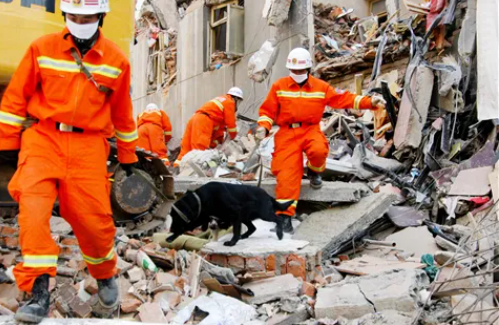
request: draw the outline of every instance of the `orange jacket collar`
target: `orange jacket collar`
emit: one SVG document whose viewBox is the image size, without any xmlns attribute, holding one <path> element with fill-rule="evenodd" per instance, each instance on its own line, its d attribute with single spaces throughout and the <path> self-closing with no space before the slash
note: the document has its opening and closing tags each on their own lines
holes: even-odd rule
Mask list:
<svg viewBox="0 0 499 325">
<path fill-rule="evenodd" d="M 63 39 L 62 46 L 62 50 L 66 52 L 67 51 L 71 51 L 69 50 L 73 47 L 77 48 L 76 47 L 72 38 L 73 37 L 67 37 L 71 35 L 67 27 L 65 27 L 61 34 L 61 36 Z M 102 32 L 102 30 L 99 26 L 99 35 L 97 40 L 93 47 L 89 51 L 94 51 L 100 55 L 102 58 L 103 54 L 103 40 L 104 36 Z"/>
</svg>

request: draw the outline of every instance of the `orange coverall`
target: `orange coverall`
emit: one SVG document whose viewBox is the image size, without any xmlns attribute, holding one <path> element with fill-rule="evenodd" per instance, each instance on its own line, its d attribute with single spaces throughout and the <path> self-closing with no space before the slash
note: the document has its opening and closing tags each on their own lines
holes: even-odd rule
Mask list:
<svg viewBox="0 0 499 325">
<path fill-rule="evenodd" d="M 181 145 L 181 151 L 175 162 L 175 166 L 179 165 L 182 158 L 189 152 L 193 150 L 205 150 L 215 143 L 214 140 L 220 139 L 220 135 L 218 131 L 222 130 L 226 127 L 232 140 L 237 134 L 236 118 L 235 111 L 235 102 L 230 95 L 224 95 L 216 98 L 204 104 L 194 115 L 189 121 L 185 130 Z M 216 134 L 216 138 L 212 137 Z"/>
<path fill-rule="evenodd" d="M 137 146 L 157 154 L 159 158 L 163 160 L 166 165 L 169 165 L 169 161 L 167 155 L 167 149 L 166 145 L 170 140 L 172 136 L 172 127 L 168 116 L 164 111 L 153 109 L 155 110 L 147 110 L 139 114 L 137 126 L 138 126 L 138 132 L 139 138 Z"/>
<path fill-rule="evenodd" d="M 35 279 L 42 274 L 56 275 L 56 267 L 60 249 L 52 238 L 49 224 L 55 199 L 59 198 L 61 215 L 69 222 L 78 240 L 81 252 L 90 273 L 95 279 L 106 279 L 115 275 L 116 256 L 114 246 L 115 229 L 110 203 L 110 184 L 107 177 L 107 162 L 109 147 L 106 138 L 116 135 L 120 163 L 133 163 L 137 161 L 135 153 L 137 134 L 130 95 L 130 65 L 124 53 L 101 33 L 93 48 L 83 58 L 84 64 L 92 74 L 96 83 L 111 89 L 109 93 L 100 92 L 96 85 L 84 75 L 70 53 L 71 48 L 77 49 L 66 27 L 62 32 L 46 35 L 33 42 L 22 59 L 3 97 L 0 109 L 0 150 L 20 150 L 18 168 L 9 185 L 9 192 L 19 204 L 20 243 L 24 262 L 15 265 L 14 273 L 19 289 L 30 292 Z M 23 124 L 28 116 L 39 121 L 21 134 Z"/>
<path fill-rule="evenodd" d="M 303 151 L 308 158 L 307 167 L 316 173 L 324 171 L 329 149 L 329 144 L 321 130 L 319 125 L 326 105 L 338 109 L 350 108 L 371 109 L 371 98 L 359 96 L 343 91 L 337 91 L 327 83 L 310 75 L 307 82 L 301 87 L 289 76 L 280 79 L 274 83 L 266 99 L 260 108 L 258 124 L 269 131 L 274 123 L 281 127 L 275 136 L 275 146 L 272 163 L 272 172 L 277 177 L 276 196 L 279 202 L 295 201 L 288 210 L 281 213 L 290 216 L 294 216 L 300 193 L 301 181 L 303 174 Z"/>
</svg>

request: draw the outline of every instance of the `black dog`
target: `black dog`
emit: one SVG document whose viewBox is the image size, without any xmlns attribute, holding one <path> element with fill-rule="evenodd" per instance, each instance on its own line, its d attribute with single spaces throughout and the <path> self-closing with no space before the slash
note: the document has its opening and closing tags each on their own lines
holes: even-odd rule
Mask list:
<svg viewBox="0 0 499 325">
<path fill-rule="evenodd" d="M 210 221 L 215 220 L 224 229 L 233 224 L 233 238 L 223 244 L 227 246 L 234 246 L 238 240 L 248 238 L 256 229 L 251 220 L 259 219 L 276 223 L 276 234 L 280 240 L 283 236 L 282 218 L 276 215 L 275 211 L 285 211 L 293 202 L 283 204 L 279 203 L 262 189 L 254 186 L 229 184 L 217 182 L 211 182 L 204 185 L 195 191 L 189 191 L 178 201 L 174 205 L 171 214 L 173 220 L 171 228 L 172 235 L 166 241 L 171 242 L 186 231 L 192 230 L 200 226 L 207 230 Z M 241 235 L 241 224 L 245 224 L 248 228 L 247 232 Z"/>
</svg>

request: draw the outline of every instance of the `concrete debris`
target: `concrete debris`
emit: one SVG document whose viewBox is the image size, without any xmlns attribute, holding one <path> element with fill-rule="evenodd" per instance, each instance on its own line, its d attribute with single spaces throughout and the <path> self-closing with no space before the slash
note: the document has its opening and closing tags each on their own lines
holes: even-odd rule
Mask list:
<svg viewBox="0 0 499 325">
<path fill-rule="evenodd" d="M 428 230 L 426 226 L 419 227 L 406 228 L 401 231 L 386 237 L 385 241 L 396 243 L 396 248 L 415 255 L 417 258 L 427 253 L 432 254 L 435 252 L 439 251 L 439 247 L 436 244 L 434 239 L 432 235 Z"/>
<path fill-rule="evenodd" d="M 314 213 L 305 219 L 296 230 L 293 239 L 304 240 L 308 241 L 313 245 L 322 249 L 324 256 L 329 256 L 340 248 L 342 244 L 350 242 L 355 239 L 362 237 L 362 233 L 366 231 L 369 227 L 379 219 L 381 219 L 395 199 L 394 195 L 380 194 L 374 194 L 365 198 L 359 202 L 351 205 L 337 207 L 330 209 Z"/>
<path fill-rule="evenodd" d="M 253 282 L 243 285 L 244 288 L 249 289 L 254 292 L 254 296 L 243 295 L 243 300 L 248 303 L 253 304 L 260 304 L 271 301 L 284 298 L 290 296 L 297 296 L 301 288 L 301 283 L 289 273 L 285 275 L 279 276 L 272 278 Z"/>
<path fill-rule="evenodd" d="M 335 287 L 319 288 L 317 296 L 317 301 L 315 307 L 315 316 L 318 318 L 330 318 L 335 319 L 339 317 L 345 317 L 349 319 L 353 319 L 361 317 L 366 314 L 372 313 L 375 311 L 373 306 L 360 291 L 357 284 L 345 284 Z"/>
<path fill-rule="evenodd" d="M 366 159 L 371 163 L 375 165 L 383 168 L 392 172 L 396 172 L 402 169 L 403 165 L 399 162 L 397 160 L 380 157 L 374 154 L 372 151 L 366 150 L 365 158 L 361 151 L 361 145 L 359 145 L 354 148 L 352 159 L 353 164 L 356 170 L 356 176 L 363 179 L 367 179 L 371 178 L 376 175 L 376 174 L 368 170 L 363 166 L 362 162 Z"/>
<path fill-rule="evenodd" d="M 270 73 L 272 68 L 276 61 L 279 51 L 279 47 L 276 46 L 276 40 L 266 40 L 263 44 L 259 50 L 252 55 L 248 62 L 248 77 L 253 80 L 257 82 L 261 82 L 265 80 Z M 245 146 L 247 151 L 250 152 L 252 148 L 248 148 Z"/>
<path fill-rule="evenodd" d="M 292 0 L 272 0 L 271 8 L 270 9 L 270 13 L 267 19 L 269 25 L 272 26 L 279 27 L 288 19 L 288 15 L 290 8 Z"/>
</svg>

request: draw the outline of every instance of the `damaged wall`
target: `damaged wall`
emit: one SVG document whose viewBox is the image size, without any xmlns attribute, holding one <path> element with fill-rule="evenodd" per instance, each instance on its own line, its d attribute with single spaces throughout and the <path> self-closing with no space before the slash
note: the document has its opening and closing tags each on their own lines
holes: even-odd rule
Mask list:
<svg viewBox="0 0 499 325">
<path fill-rule="evenodd" d="M 262 10 L 266 0 L 254 0 L 245 2 L 245 21 L 244 25 L 245 53 L 239 62 L 231 66 L 226 66 L 218 70 L 204 72 L 205 62 L 205 39 L 209 10 L 204 6 L 202 1 L 193 3 L 180 23 L 178 38 L 178 70 L 177 81 L 173 84 L 168 93 L 162 100 L 163 109 L 169 114 L 172 124 L 178 126 L 172 130 L 175 137 L 181 137 L 184 129 L 189 119 L 198 108 L 207 101 L 226 92 L 232 86 L 242 87 L 246 99 L 237 113 L 256 119 L 258 112 L 258 108 L 268 92 L 267 82 L 253 85 L 247 74 L 247 67 L 249 59 L 267 39 L 276 38 L 280 40 L 279 47 L 279 54 L 271 75 L 271 83 L 289 73 L 285 66 L 286 58 L 290 50 L 303 44 L 307 44 L 307 35 L 313 35 L 313 25 L 310 29 L 308 24 L 313 24 L 313 15 L 308 15 L 305 19 L 303 13 L 312 11 L 312 0 L 293 0 L 291 7 L 289 20 L 280 28 L 267 26 L 266 18 L 262 18 Z M 136 110 L 141 111 L 142 106 Z"/>
<path fill-rule="evenodd" d="M 344 7 L 348 9 L 351 8 L 354 10 L 353 13 L 354 14 L 360 18 L 368 16 L 369 12 L 370 5 L 368 0 L 353 0 L 355 1 L 349 0 L 313 0 L 313 2 L 317 4 L 318 3 L 330 5 L 335 5 L 340 7 Z"/>
</svg>

